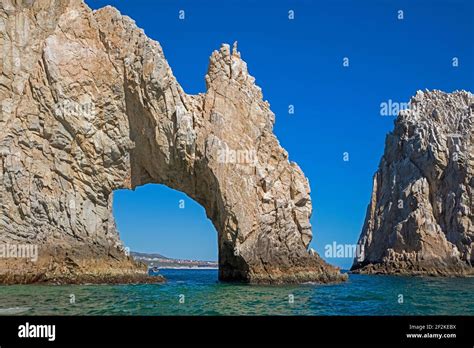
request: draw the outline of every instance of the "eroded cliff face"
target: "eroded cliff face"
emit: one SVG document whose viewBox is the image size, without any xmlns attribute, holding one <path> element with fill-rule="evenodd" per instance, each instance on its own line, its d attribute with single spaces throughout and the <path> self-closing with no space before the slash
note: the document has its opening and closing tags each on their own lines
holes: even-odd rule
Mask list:
<svg viewBox="0 0 474 348">
<path fill-rule="evenodd" d="M 127 257 L 115 226 L 111 208 L 114 189 L 134 187 L 148 183 L 159 183 L 187 194 L 202 205 L 218 232 L 220 279 L 265 282 L 337 281 L 343 279 L 338 270 L 307 251 L 312 235 L 309 219 L 312 211 L 309 184 L 298 165 L 288 160 L 288 156 L 272 132 L 274 116 L 236 48 L 224 45 L 212 54 L 206 79 L 207 92 L 199 95 L 187 95 L 175 79 L 159 44 L 148 38 L 130 19 L 109 6 L 94 12 L 79 0 L 55 0 L 21 1 L 4 0 L 0 6 L 1 47 L 2 55 L 0 82 L 1 113 L 0 126 L 0 244 L 38 244 L 40 257 L 37 262 L 15 259 L 0 259 L 0 281 L 7 282 L 104 280 L 104 275 L 123 279 L 123 274 L 142 274 L 143 270 Z"/>
<path fill-rule="evenodd" d="M 373 180 L 373 191 L 359 243 L 364 253 L 353 263 L 352 271 L 364 273 L 388 273 L 446 275 L 462 275 L 474 273 L 474 150 L 473 145 L 474 99 L 472 94 L 464 91 L 449 93 L 437 91 L 419 91 L 411 101 L 410 110 L 400 112 L 393 131 L 386 138 L 385 151 Z"/>
</svg>

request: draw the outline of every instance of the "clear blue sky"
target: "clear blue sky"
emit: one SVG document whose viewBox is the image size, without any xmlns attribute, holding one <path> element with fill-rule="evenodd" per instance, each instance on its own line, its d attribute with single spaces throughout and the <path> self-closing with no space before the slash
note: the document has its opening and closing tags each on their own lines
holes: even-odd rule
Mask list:
<svg viewBox="0 0 474 348">
<path fill-rule="evenodd" d="M 459 89 L 474 90 L 474 2 L 456 0 L 330 1 L 184 0 L 126 0 L 85 0 L 94 10 L 110 4 L 135 20 L 148 36 L 160 42 L 176 77 L 187 93 L 205 92 L 204 78 L 211 52 L 225 42 L 238 41 L 241 54 L 276 115 L 275 133 L 290 155 L 290 159 L 297 162 L 310 180 L 314 210 L 312 221 L 314 238 L 311 246 L 324 255 L 324 245 L 334 242 L 344 244 L 357 243 L 372 188 L 372 178 L 383 152 L 385 135 L 393 128 L 394 117 L 380 115 L 380 103 L 389 100 L 405 102 L 420 89 L 439 89 L 450 92 Z M 114 212 L 122 238 L 132 250 L 161 253 L 170 257 L 208 259 L 217 259 L 217 239 L 215 230 L 201 207 L 183 194 L 158 185 L 147 185 L 136 190 L 115 192 Z M 328 259 L 331 263 L 346 267 L 350 266 L 351 259 Z M 295 105 L 295 115 L 288 115 L 288 104 Z M 452 57 L 459 58 L 459 67 L 452 68 Z M 289 9 L 295 10 L 295 20 L 288 20 Z M 185 199 L 186 209 L 179 209 L 179 199 Z M 185 21 L 178 18 L 179 10 L 185 10 Z M 343 154 L 346 150 L 350 155 L 348 163 L 343 161 Z M 398 10 L 403 10 L 404 20 L 397 20 Z M 343 67 L 343 57 L 349 57 L 349 67 Z"/>
</svg>

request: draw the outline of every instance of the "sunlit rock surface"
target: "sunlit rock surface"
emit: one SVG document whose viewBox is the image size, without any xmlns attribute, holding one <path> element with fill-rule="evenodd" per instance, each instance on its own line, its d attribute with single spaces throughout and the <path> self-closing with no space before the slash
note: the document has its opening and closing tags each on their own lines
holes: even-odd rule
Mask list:
<svg viewBox="0 0 474 348">
<path fill-rule="evenodd" d="M 220 279 L 271 283 L 316 281 L 327 282 L 345 279 L 336 268 L 327 264 L 317 255 L 306 251 L 313 236 L 309 219 L 312 211 L 309 184 L 298 165 L 288 160 L 288 156 L 272 132 L 274 116 L 236 47 L 223 46 L 211 55 L 206 81 L 206 94 L 187 95 L 176 80 L 158 43 L 150 39 L 130 19 L 109 6 L 94 12 L 79 0 L 60 1 L 44 0 L 19 2 L 4 0 L 0 6 L 1 47 L 2 55 L 0 82 L 1 113 L 0 126 L 0 243 L 31 243 L 39 246 L 40 258 L 36 263 L 22 260 L 0 260 L 0 279 L 5 282 L 62 281 L 107 281 L 107 277 L 122 280 L 124 274 L 133 280 L 145 271 L 126 255 L 115 225 L 111 209 L 114 189 L 134 187 L 148 183 L 159 183 L 187 194 L 202 205 L 218 232 Z"/>
<path fill-rule="evenodd" d="M 473 146 L 474 98 L 471 93 L 463 91 L 448 93 L 437 91 L 420 91 L 412 98 L 409 110 L 401 111 L 395 123 L 394 131 L 387 136 L 384 154 L 373 180 L 373 191 L 359 243 L 363 252 L 354 262 L 352 270 L 361 273 L 370 273 L 444 275 L 465 275 L 474 273 L 474 150 Z"/>
</svg>

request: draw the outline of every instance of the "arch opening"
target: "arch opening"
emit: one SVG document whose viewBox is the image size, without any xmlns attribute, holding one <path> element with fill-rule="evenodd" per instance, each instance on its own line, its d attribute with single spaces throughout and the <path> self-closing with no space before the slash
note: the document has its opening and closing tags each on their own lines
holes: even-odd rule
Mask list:
<svg viewBox="0 0 474 348">
<path fill-rule="evenodd" d="M 211 221 L 207 218 L 203 207 L 185 194 L 162 185 L 148 184 L 138 187 L 134 190 L 120 189 L 114 191 L 113 208 L 114 219 L 121 239 L 127 249 L 133 252 L 148 254 L 158 254 L 170 259 L 216 262 L 218 258 L 217 233 Z"/>
</svg>

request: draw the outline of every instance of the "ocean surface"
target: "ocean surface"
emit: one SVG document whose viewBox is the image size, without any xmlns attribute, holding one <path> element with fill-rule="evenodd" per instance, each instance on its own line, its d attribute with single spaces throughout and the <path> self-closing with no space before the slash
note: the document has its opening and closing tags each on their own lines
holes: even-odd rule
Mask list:
<svg viewBox="0 0 474 348">
<path fill-rule="evenodd" d="M 162 270 L 159 272 L 167 278 L 167 283 L 150 285 L 88 285 L 76 286 L 26 285 L 0 286 L 0 315 L 180 315 L 474 315 L 474 278 L 450 278 L 350 275 L 348 282 L 330 285 L 308 284 L 285 286 L 267 286 L 219 283 L 217 279 L 217 270 Z"/>
</svg>

